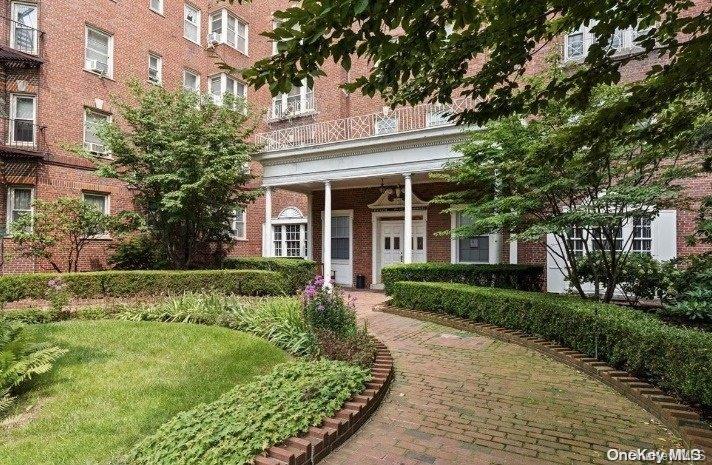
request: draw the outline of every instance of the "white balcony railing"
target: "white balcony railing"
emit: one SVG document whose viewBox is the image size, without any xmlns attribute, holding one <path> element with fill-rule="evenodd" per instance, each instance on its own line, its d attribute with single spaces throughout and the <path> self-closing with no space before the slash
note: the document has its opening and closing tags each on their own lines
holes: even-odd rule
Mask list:
<svg viewBox="0 0 712 465">
<path fill-rule="evenodd" d="M 400 107 L 393 110 L 386 108 L 381 112 L 333 120 L 300 125 L 257 134 L 256 142 L 263 146 L 263 152 L 276 151 L 286 149 L 321 145 L 382 136 L 386 135 L 446 126 L 455 124 L 449 117 L 453 115 L 474 107 L 474 101 L 468 97 L 454 100 L 452 104 L 424 104 L 408 107 Z"/>
</svg>

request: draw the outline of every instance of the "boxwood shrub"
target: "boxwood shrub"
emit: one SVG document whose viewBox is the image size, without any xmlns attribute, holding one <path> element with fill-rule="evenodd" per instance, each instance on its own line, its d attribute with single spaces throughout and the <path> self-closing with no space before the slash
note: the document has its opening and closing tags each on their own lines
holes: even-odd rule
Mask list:
<svg viewBox="0 0 712 465">
<path fill-rule="evenodd" d="M 392 284 L 399 281 L 415 281 L 465 283 L 478 286 L 535 291 L 541 291 L 543 272 L 543 267 L 539 265 L 481 264 L 457 264 L 430 262 L 429 263 L 407 264 L 396 264 L 385 267 L 382 271 L 382 281 L 387 292 L 389 292 Z"/>
<path fill-rule="evenodd" d="M 317 265 L 314 261 L 302 259 L 278 258 L 249 257 L 245 258 L 229 258 L 223 261 L 223 268 L 228 269 L 240 269 L 261 270 L 276 271 L 283 275 L 288 292 L 294 294 L 305 287 L 316 275 L 317 271 Z"/>
<path fill-rule="evenodd" d="M 42 299 L 47 297 L 48 282 L 58 277 L 66 286 L 67 292 L 72 296 L 78 298 L 127 297 L 131 296 L 180 294 L 187 292 L 214 291 L 228 294 L 251 295 L 280 295 L 286 292 L 282 275 L 276 272 L 260 270 L 200 270 L 196 271 L 113 271 L 58 274 L 41 273 L 37 274 L 11 275 L 0 277 L 0 301 L 9 302 L 24 299 Z"/>
<path fill-rule="evenodd" d="M 618 306 L 585 301 L 575 297 L 477 287 L 458 284 L 403 282 L 391 284 L 392 303 L 397 306 L 449 314 L 520 331 L 554 341 L 592 356 L 595 354 L 595 336 L 598 332 L 598 357 L 610 364 L 624 369 L 657 385 L 662 389 L 706 410 L 712 409 L 712 334 L 697 330 L 670 326 L 654 317 L 637 310 Z"/>
</svg>

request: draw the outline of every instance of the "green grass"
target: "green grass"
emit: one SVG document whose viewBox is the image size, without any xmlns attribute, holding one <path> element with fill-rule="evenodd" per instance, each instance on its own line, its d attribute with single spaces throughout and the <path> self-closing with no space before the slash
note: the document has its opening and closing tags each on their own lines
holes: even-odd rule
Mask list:
<svg viewBox="0 0 712 465">
<path fill-rule="evenodd" d="M 236 385 L 249 381 L 256 375 L 267 373 L 276 364 L 286 360 L 287 356 L 273 345 L 256 337 L 224 328 L 182 324 L 117 321 L 73 321 L 32 326 L 27 330 L 40 338 L 70 351 L 56 363 L 51 374 L 41 377 L 28 396 L 21 400 L 18 411 L 29 417 L 27 423 L 6 428 L 0 427 L 0 457 L 3 465 L 28 464 L 59 464 L 63 465 L 105 463 L 130 449 L 136 443 L 177 413 L 203 402 L 213 401 Z M 25 409 L 39 401 L 38 407 L 26 413 Z"/>
</svg>

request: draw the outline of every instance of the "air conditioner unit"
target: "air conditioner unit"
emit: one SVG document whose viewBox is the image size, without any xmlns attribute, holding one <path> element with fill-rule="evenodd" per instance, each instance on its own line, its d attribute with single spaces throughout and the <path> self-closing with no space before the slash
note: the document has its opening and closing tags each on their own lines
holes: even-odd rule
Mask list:
<svg viewBox="0 0 712 465">
<path fill-rule="evenodd" d="M 90 152 L 99 155 L 105 155 L 109 154 L 109 152 L 106 147 L 102 144 L 86 142 L 84 144 L 85 149 Z"/>
<path fill-rule="evenodd" d="M 104 75 L 108 73 L 108 65 L 98 60 L 87 60 L 86 65 L 87 69 L 91 71 L 99 74 Z"/>
<path fill-rule="evenodd" d="M 216 32 L 211 32 L 213 33 L 208 34 L 207 42 L 209 46 L 213 46 L 218 45 L 221 41 L 221 34 Z"/>
</svg>

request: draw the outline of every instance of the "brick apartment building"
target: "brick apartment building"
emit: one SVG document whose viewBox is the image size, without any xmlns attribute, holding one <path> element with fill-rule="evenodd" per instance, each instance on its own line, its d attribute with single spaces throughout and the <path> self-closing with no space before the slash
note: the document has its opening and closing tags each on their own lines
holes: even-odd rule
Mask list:
<svg viewBox="0 0 712 465">
<path fill-rule="evenodd" d="M 340 284 L 353 285 L 360 274 L 368 286 L 379 287 L 380 269 L 390 263 L 404 261 L 435 261 L 489 263 L 547 263 L 549 290 L 563 291 L 563 282 L 556 266 L 546 252 L 544 243 L 513 243 L 501 232 L 470 239 L 452 239 L 434 234 L 467 219 L 442 213 L 442 207 L 427 202 L 449 187 L 428 177 L 458 156 L 451 145 L 465 137 L 463 130 L 448 123 L 446 113 L 472 105 L 467 99 L 456 99 L 450 106 L 428 105 L 390 110 L 379 99 L 345 94 L 338 86 L 368 69 L 369 64 L 357 61 L 349 73 L 332 64 L 310 90 L 305 86 L 273 99 L 266 90 L 247 89 L 238 78 L 222 74 L 216 62 L 221 60 L 239 69 L 273 53 L 274 44 L 258 34 L 273 27 L 273 12 L 288 6 L 287 0 L 259 0 L 241 6 L 223 1 L 137 0 L 58 0 L 51 2 L 5 1 L 0 59 L 5 85 L 5 115 L 0 128 L 1 203 L 0 224 L 9 224 L 14 216 L 29 209 L 31 199 L 79 195 L 112 213 L 131 208 L 131 193 L 121 183 L 96 177 L 91 162 L 67 152 L 66 144 L 82 144 L 104 157 L 92 124 L 112 117 L 110 95 L 125 95 L 128 78 L 173 88 L 184 87 L 218 95 L 228 92 L 244 95 L 254 108 L 265 109 L 265 122 L 257 141 L 266 144 L 253 168 L 267 192 L 236 220 L 234 255 L 301 256 L 316 259 Z M 666 259 L 702 251 L 686 245 L 684 238 L 694 230 L 694 212 L 670 210 L 650 224 L 625 225 L 626 230 L 635 229 L 640 245 L 658 258 Z M 565 61 L 581 61 L 592 38 L 586 29 L 574 31 L 538 54 L 533 71 L 544 66 L 544 58 L 554 46 L 564 51 Z M 81 269 L 103 269 L 106 265 L 108 240 L 97 240 L 92 246 Z M 45 263 L 13 258 L 0 266 L 2 273 L 42 270 Z M 633 31 L 621 31 L 613 41 L 622 54 L 633 47 Z M 689 181 L 693 195 L 710 195 L 712 189 L 709 177 Z M 654 60 L 625 69 L 627 80 L 639 79 Z M 3 238 L 4 256 L 12 256 L 12 241 Z"/>
</svg>

